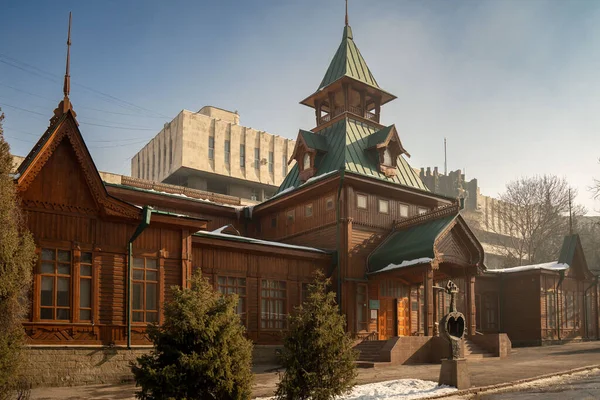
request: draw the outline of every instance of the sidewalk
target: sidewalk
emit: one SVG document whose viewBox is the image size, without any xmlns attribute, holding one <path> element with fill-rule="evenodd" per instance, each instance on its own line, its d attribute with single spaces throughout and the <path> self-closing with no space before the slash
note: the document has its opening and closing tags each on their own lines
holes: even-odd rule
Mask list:
<svg viewBox="0 0 600 400">
<path fill-rule="evenodd" d="M 488 358 L 470 361 L 469 366 L 472 386 L 477 387 L 500 384 L 573 369 L 586 366 L 600 364 L 600 341 L 568 344 L 555 346 L 520 348 L 514 349 L 510 357 L 504 359 Z M 38 388 L 33 390 L 31 399 L 134 399 L 135 387 L 132 383 L 121 385 L 97 385 L 63 388 Z M 390 366 L 372 369 L 359 369 L 357 383 L 361 384 L 395 379 L 410 378 L 437 381 L 441 365 L 431 364 L 425 365 L 408 365 Z M 253 395 L 257 397 L 272 395 L 278 380 L 278 375 L 274 372 L 265 372 L 256 370 Z"/>
</svg>

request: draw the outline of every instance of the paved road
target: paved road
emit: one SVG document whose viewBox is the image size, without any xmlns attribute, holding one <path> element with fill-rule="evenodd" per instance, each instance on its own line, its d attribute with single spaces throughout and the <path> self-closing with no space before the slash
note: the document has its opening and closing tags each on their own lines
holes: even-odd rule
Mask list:
<svg viewBox="0 0 600 400">
<path fill-rule="evenodd" d="M 583 377 L 567 379 L 555 384 L 548 384 L 544 386 L 528 388 L 518 392 L 510 392 L 485 395 L 480 395 L 475 399 L 480 400 L 538 400 L 542 399 L 547 400 L 560 400 L 575 399 L 579 400 L 596 399 L 600 399 L 600 371 L 587 374 Z"/>
</svg>

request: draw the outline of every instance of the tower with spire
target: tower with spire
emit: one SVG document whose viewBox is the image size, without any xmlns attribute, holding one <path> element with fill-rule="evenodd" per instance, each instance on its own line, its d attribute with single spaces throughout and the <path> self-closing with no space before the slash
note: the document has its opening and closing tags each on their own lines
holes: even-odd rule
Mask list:
<svg viewBox="0 0 600 400">
<path fill-rule="evenodd" d="M 297 142 L 289 162 L 297 162 L 279 188 L 279 192 L 301 185 L 311 178 L 343 169 L 348 172 L 373 177 L 420 190 L 428 190 L 403 156 L 411 157 L 402 145 L 395 126 L 382 126 L 380 115 L 382 106 L 397 97 L 381 88 L 373 75 L 354 40 L 353 33 L 348 21 L 347 1 L 345 23 L 341 42 L 330 63 L 323 78 L 316 91 L 300 102 L 315 110 L 316 125 L 311 131 L 299 130 Z"/>
<path fill-rule="evenodd" d="M 70 93 L 70 57 L 71 35 L 71 28 L 72 14 L 70 11 L 69 15 L 68 36 L 66 44 L 67 44 L 66 66 L 63 87 L 63 92 L 64 96 L 62 100 L 54 111 L 54 115 L 50 121 L 50 126 L 54 125 L 60 117 L 70 111 L 71 111 L 75 117 L 77 115 L 74 111 L 69 97 Z"/>
</svg>

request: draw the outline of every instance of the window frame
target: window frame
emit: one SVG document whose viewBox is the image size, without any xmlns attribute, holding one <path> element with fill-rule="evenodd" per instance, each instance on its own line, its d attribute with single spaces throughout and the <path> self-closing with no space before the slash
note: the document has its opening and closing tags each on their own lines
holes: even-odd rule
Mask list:
<svg viewBox="0 0 600 400">
<path fill-rule="evenodd" d="M 386 199 L 378 199 L 378 212 L 382 214 L 389 214 L 390 205 L 390 201 Z M 382 211 L 382 204 L 386 204 L 385 208 L 387 209 L 384 211 Z"/>
<path fill-rule="evenodd" d="M 94 295 L 94 255 L 92 251 L 81 250 L 79 257 L 79 262 L 77 266 L 78 270 L 78 287 L 77 289 L 78 299 L 76 312 L 78 321 L 93 323 L 94 321 L 94 306 L 95 302 Z M 89 307 L 83 307 L 81 303 L 82 299 L 81 290 L 83 280 L 89 281 L 90 288 L 89 297 Z M 90 271 L 90 275 L 84 275 L 82 272 L 84 266 L 89 266 Z M 82 318 L 82 317 L 82 311 L 89 311 L 90 319 Z M 84 254 L 90 254 L 90 262 L 84 262 Z"/>
<path fill-rule="evenodd" d="M 230 163 L 231 145 L 231 141 L 227 139 L 227 140 L 224 141 L 224 160 L 227 165 L 231 164 Z"/>
<path fill-rule="evenodd" d="M 260 317 L 259 318 L 259 329 L 262 331 L 279 331 L 287 329 L 288 303 L 288 288 L 287 281 L 276 279 L 260 279 L 259 308 Z M 276 310 L 278 306 L 271 307 L 279 302 L 281 302 L 281 308 L 282 312 L 277 314 L 270 311 L 274 308 Z M 279 287 L 264 286 L 265 282 L 283 284 L 283 288 Z M 271 292 L 275 291 L 284 293 L 281 297 L 273 297 Z M 268 310 L 265 311 L 263 306 L 267 301 L 269 305 Z M 277 315 L 277 318 L 271 318 L 272 315 Z M 268 295 L 264 295 L 265 291 L 270 293 Z M 264 318 L 266 314 L 270 318 Z"/>
<path fill-rule="evenodd" d="M 269 173 L 274 173 L 274 153 L 273 151 L 269 151 L 268 168 Z"/>
<path fill-rule="evenodd" d="M 422 215 L 427 213 L 428 211 L 429 213 L 429 209 L 424 207 L 418 207 L 417 210 L 418 215 Z"/>
<path fill-rule="evenodd" d="M 255 147 L 254 150 L 254 169 L 260 169 L 260 149 L 259 147 Z"/>
<path fill-rule="evenodd" d="M 72 249 L 67 249 L 63 247 L 45 246 L 40 247 L 40 254 L 38 263 L 39 285 L 37 292 L 39 297 L 39 304 L 36 304 L 38 319 L 43 322 L 47 321 L 56 322 L 69 322 L 73 321 L 74 313 L 74 305 L 73 301 L 74 293 L 73 287 L 74 269 L 74 253 Z M 58 285 L 59 279 L 68 279 L 68 292 L 67 296 L 68 301 L 68 305 L 58 305 Z M 52 278 L 52 305 L 43 305 L 43 297 L 44 277 L 48 278 Z M 69 263 L 59 261 L 59 252 L 69 252 Z M 52 318 L 42 318 L 42 312 L 46 308 L 52 310 Z M 69 265 L 69 274 L 59 273 L 59 265 Z M 44 258 L 44 250 L 52 250 L 54 259 Z M 58 318 L 59 310 L 68 310 L 68 318 Z M 44 264 L 48 265 L 52 263 L 53 272 L 43 272 Z"/>
<path fill-rule="evenodd" d="M 131 303 L 131 316 L 132 324 L 136 324 L 140 325 L 152 323 L 160 323 L 161 309 L 160 299 L 161 293 L 161 271 L 160 260 L 158 257 L 139 255 L 133 256 L 133 264 L 131 270 L 131 288 L 132 292 Z M 147 306 L 147 285 L 149 284 L 156 285 L 155 297 L 156 299 L 156 310 L 148 309 Z M 134 308 L 135 298 L 135 288 L 136 284 L 142 284 L 142 290 L 141 297 L 142 301 L 142 308 Z M 156 280 L 151 280 L 147 279 L 147 274 L 148 270 L 156 273 Z M 147 260 L 156 260 L 156 268 L 147 268 Z M 140 271 L 144 271 L 144 279 L 135 278 L 135 270 Z M 157 315 L 155 321 L 148 321 L 147 314 L 150 313 Z M 138 321 L 134 320 L 136 313 L 141 313 L 143 316 L 143 321 Z M 143 269 L 136 265 L 136 260 L 139 260 L 142 259 L 144 263 Z"/>
<path fill-rule="evenodd" d="M 215 289 L 223 295 L 237 294 L 239 299 L 238 306 L 236 306 L 236 313 L 240 318 L 242 325 L 248 327 L 248 284 L 247 277 L 243 276 L 223 275 L 217 275 L 215 281 Z M 242 312 L 240 313 L 237 307 L 240 305 L 240 301 L 242 305 Z M 225 284 L 221 284 L 220 280 L 221 278 L 225 279 Z M 239 289 L 243 288 L 243 294 L 239 293 Z M 238 284 L 240 280 L 244 281 L 243 285 Z M 234 290 L 231 292 L 226 290 L 230 288 Z M 230 280 L 234 280 L 233 284 L 230 284 Z M 225 289 L 225 292 L 221 291 L 221 288 Z"/>
<path fill-rule="evenodd" d="M 326 211 L 330 211 L 334 209 L 335 207 L 334 197 L 332 196 L 330 196 L 325 199 Z M 330 203 L 331 205 L 331 206 L 329 205 Z"/>
<path fill-rule="evenodd" d="M 408 218 L 410 215 L 410 206 L 407 204 L 403 203 L 399 203 L 399 205 L 398 212 L 400 217 L 404 218 Z M 402 211 L 405 207 L 406 211 L 406 215 L 403 215 Z"/>
<path fill-rule="evenodd" d="M 309 203 L 304 205 L 304 216 L 305 218 L 309 218 L 313 217 L 314 213 L 313 207 L 313 203 Z"/>
<path fill-rule="evenodd" d="M 293 224 L 295 221 L 295 209 L 291 209 L 286 211 L 286 221 L 287 225 Z"/>
<path fill-rule="evenodd" d="M 245 150 L 246 150 L 245 144 L 240 144 L 240 167 L 241 169 L 245 169 L 246 165 L 246 154 Z"/>
<path fill-rule="evenodd" d="M 360 210 L 367 210 L 368 208 L 368 196 L 365 194 L 360 193 L 356 193 L 356 208 Z M 359 198 L 364 198 L 364 207 L 361 207 L 360 205 Z"/>
<path fill-rule="evenodd" d="M 215 137 L 211 135 L 209 135 L 208 140 L 208 154 L 209 160 L 214 161 L 215 155 Z"/>
</svg>

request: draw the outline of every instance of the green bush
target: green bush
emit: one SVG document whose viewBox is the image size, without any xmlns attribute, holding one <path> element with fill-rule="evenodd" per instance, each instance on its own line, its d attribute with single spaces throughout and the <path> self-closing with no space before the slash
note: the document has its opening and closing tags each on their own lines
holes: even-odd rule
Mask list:
<svg viewBox="0 0 600 400">
<path fill-rule="evenodd" d="M 29 305 L 27 300 L 30 287 L 32 270 L 35 259 L 35 246 L 32 236 L 26 227 L 19 205 L 14 183 L 11 176 L 13 161 L 8 143 L 3 138 L 2 123 L 4 116 L 0 111 L 0 266 L 0 399 L 13 398 L 23 381 L 19 376 L 19 369 L 23 360 L 22 355 L 22 349 L 24 342 L 24 331 L 22 323 Z"/>
<path fill-rule="evenodd" d="M 164 322 L 163 326 L 151 325 L 148 330 L 150 338 L 154 344 L 154 349 L 150 354 L 142 356 L 137 360 L 139 365 L 131 365 L 137 386 L 142 388 L 136 394 L 139 399 L 211 399 L 228 400 L 249 399 L 251 394 L 252 376 L 251 368 L 252 356 L 252 344 L 244 335 L 244 329 L 236 312 L 237 295 L 220 296 L 199 273 L 194 276 L 191 289 L 173 287 L 173 300 L 164 304 Z"/>
<path fill-rule="evenodd" d="M 326 291 L 329 281 L 320 271 L 314 281 L 308 288 L 308 299 L 297 309 L 295 314 L 289 317 L 289 330 L 284 340 L 284 348 L 281 355 L 281 362 L 285 370 L 276 392 L 277 399 L 300 400 L 328 400 L 348 392 L 352 389 L 356 375 L 356 353 L 352 348 L 353 342 L 345 330 L 345 317 L 339 313 L 335 298 L 335 293 Z"/>
</svg>

